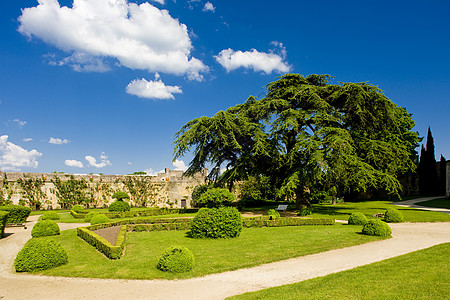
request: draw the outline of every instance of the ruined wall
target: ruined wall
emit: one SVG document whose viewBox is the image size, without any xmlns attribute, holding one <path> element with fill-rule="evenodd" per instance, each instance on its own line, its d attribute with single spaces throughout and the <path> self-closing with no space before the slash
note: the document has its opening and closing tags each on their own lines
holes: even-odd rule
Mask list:
<svg viewBox="0 0 450 300">
<path fill-rule="evenodd" d="M 192 207 L 191 194 L 196 185 L 204 184 L 207 174 L 207 169 L 190 178 L 183 177 L 183 171 L 165 169 L 165 173 L 160 173 L 156 176 L 140 175 L 90 175 L 68 174 L 42 173 L 0 172 L 0 202 L 6 202 L 33 206 L 34 201 L 40 201 L 39 206 L 43 209 L 71 207 L 65 203 L 71 199 L 64 200 L 55 184 L 58 180 L 63 183 L 71 180 L 82 186 L 79 190 L 83 195 L 83 205 L 93 207 L 102 207 L 113 202 L 112 196 L 115 191 L 125 191 L 131 196 L 130 203 L 137 206 L 151 206 L 180 208 L 185 207 Z"/>
</svg>

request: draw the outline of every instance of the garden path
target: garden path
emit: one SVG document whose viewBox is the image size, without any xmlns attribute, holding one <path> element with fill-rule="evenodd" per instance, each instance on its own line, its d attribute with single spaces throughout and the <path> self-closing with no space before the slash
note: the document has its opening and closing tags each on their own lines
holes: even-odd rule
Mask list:
<svg viewBox="0 0 450 300">
<path fill-rule="evenodd" d="M 28 223 L 28 229 L 18 228 L 7 228 L 8 236 L 0 241 L 0 299 L 143 299 L 223 299 L 229 296 L 281 285 L 298 282 L 316 277 L 350 269 L 429 247 L 443 243 L 450 242 L 450 222 L 442 223 L 412 223 L 390 224 L 393 232 L 393 238 L 301 257 L 263 265 L 256 267 L 210 275 L 203 277 L 184 280 L 122 280 L 51 277 L 34 275 L 14 274 L 12 264 L 16 254 L 30 237 L 30 232 L 35 221 Z M 60 224 L 61 229 L 74 228 L 80 224 Z"/>
<path fill-rule="evenodd" d="M 436 196 L 432 197 L 420 198 L 417 199 L 407 200 L 391 203 L 398 206 L 408 207 L 425 210 L 440 212 L 450 214 L 450 209 L 442 208 L 428 207 L 417 205 L 416 203 L 437 199 L 444 198 L 444 196 Z"/>
</svg>

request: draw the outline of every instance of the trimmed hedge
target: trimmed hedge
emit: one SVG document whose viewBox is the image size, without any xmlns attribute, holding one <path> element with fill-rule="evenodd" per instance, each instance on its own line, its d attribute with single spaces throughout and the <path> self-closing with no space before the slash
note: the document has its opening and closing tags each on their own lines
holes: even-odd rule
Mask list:
<svg viewBox="0 0 450 300">
<path fill-rule="evenodd" d="M 86 222 L 90 223 L 92 218 L 96 215 L 100 214 L 97 212 L 90 212 L 86 214 L 84 220 Z"/>
<path fill-rule="evenodd" d="M 4 231 L 8 218 L 9 212 L 5 211 L 0 211 L 0 239 L 4 237 Z"/>
<path fill-rule="evenodd" d="M 165 231 L 184 230 L 188 230 L 190 224 L 186 222 L 182 223 L 177 223 L 173 222 L 175 223 L 171 223 L 149 224 L 139 224 L 127 225 L 127 231 L 142 232 L 147 231 L 145 232 L 156 231 Z"/>
<path fill-rule="evenodd" d="M 33 238 L 26 243 L 24 247 L 20 250 L 15 259 L 14 264 L 15 270 L 18 272 L 29 272 L 37 270 L 44 270 L 65 264 L 68 260 L 67 254 L 63 247 L 60 244 L 48 239 L 37 239 Z"/>
<path fill-rule="evenodd" d="M 384 221 L 388 223 L 400 223 L 404 221 L 404 218 L 400 211 L 399 211 L 396 209 L 392 208 L 388 208 L 385 213 L 385 216 L 383 220 Z"/>
<path fill-rule="evenodd" d="M 279 218 L 280 216 L 279 212 L 274 209 L 270 209 L 267 211 L 267 215 L 272 217 L 273 218 Z"/>
<path fill-rule="evenodd" d="M 257 217 L 253 218 L 243 218 L 243 226 L 247 228 L 256 227 L 280 227 L 291 226 L 314 225 L 334 225 L 336 220 L 329 218 L 325 218 L 321 219 L 311 218 L 307 219 L 299 218 L 288 218 L 284 217 L 271 220 L 267 217 Z"/>
<path fill-rule="evenodd" d="M 116 200 L 118 201 L 115 201 L 109 205 L 108 210 L 111 212 L 123 212 L 130 211 L 131 208 L 129 204 L 128 203 L 121 200 Z"/>
<path fill-rule="evenodd" d="M 60 217 L 57 212 L 53 211 L 45 211 L 42 216 L 39 217 L 39 220 L 59 220 L 60 218 Z"/>
<path fill-rule="evenodd" d="M 102 214 L 98 214 L 94 216 L 93 216 L 90 221 L 91 225 L 93 225 L 101 223 L 108 223 L 110 220 L 106 215 Z"/>
<path fill-rule="evenodd" d="M 188 248 L 181 246 L 172 246 L 165 250 L 158 261 L 157 268 L 162 271 L 166 271 L 174 273 L 180 273 L 189 271 L 193 268 L 194 264 L 194 257 L 192 253 Z"/>
<path fill-rule="evenodd" d="M 8 211 L 9 215 L 7 220 L 7 224 L 10 224 L 25 223 L 28 217 L 31 213 L 31 208 L 26 207 L 19 205 L 8 205 L 4 206 L 0 206 L 0 211 Z"/>
<path fill-rule="evenodd" d="M 189 235 L 194 238 L 229 238 L 238 237 L 242 229 L 242 220 L 241 215 L 237 209 L 233 207 L 223 207 L 219 208 L 204 208 L 199 210 L 199 211 L 191 222 Z"/>
<path fill-rule="evenodd" d="M 58 225 L 55 221 L 51 220 L 44 220 L 37 222 L 33 227 L 31 232 L 31 236 L 35 238 L 37 237 L 50 236 L 59 235 L 60 233 L 60 229 Z"/>
<path fill-rule="evenodd" d="M 363 213 L 359 212 L 354 212 L 356 213 L 352 213 L 348 219 L 348 224 L 351 225 L 364 225 L 368 220 L 366 216 Z"/>
<path fill-rule="evenodd" d="M 140 217 L 173 214 L 194 213 L 198 212 L 198 209 L 181 209 L 159 208 L 151 208 L 147 209 L 143 209 L 123 212 L 100 212 L 112 219 L 117 218 L 125 218 Z M 70 212 L 73 217 L 77 219 L 84 219 L 89 212 L 88 210 L 81 212 L 76 212 L 72 210 Z"/>
<path fill-rule="evenodd" d="M 368 220 L 368 222 L 363 226 L 362 233 L 368 235 L 386 237 L 391 236 L 392 232 L 391 229 L 388 224 L 378 219 L 371 219 L 373 220 Z"/>
<path fill-rule="evenodd" d="M 74 205 L 71 210 L 75 211 L 76 212 L 83 212 L 84 210 L 84 206 L 80 205 Z"/>
<path fill-rule="evenodd" d="M 123 250 L 125 245 L 125 241 L 127 226 L 122 225 L 120 229 L 118 237 L 115 246 L 102 237 L 90 230 L 89 227 L 77 227 L 77 235 L 84 240 L 89 244 L 93 246 L 99 251 L 109 258 L 112 259 L 119 259 L 122 255 Z"/>
</svg>

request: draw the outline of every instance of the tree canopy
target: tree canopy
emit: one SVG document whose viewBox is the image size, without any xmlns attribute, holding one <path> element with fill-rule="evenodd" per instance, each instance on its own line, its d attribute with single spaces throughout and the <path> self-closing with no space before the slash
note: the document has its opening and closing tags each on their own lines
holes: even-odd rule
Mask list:
<svg viewBox="0 0 450 300">
<path fill-rule="evenodd" d="M 265 98 L 257 99 L 251 96 L 243 103 L 218 112 L 212 117 L 199 117 L 185 124 L 175 136 L 174 161 L 192 149 L 194 156 L 186 172 L 188 176 L 200 171 L 207 165 L 213 165 L 209 178 L 231 184 L 235 181 L 243 180 L 251 176 L 268 176 L 280 199 L 296 199 L 299 204 L 308 205 L 308 190 L 314 189 L 331 190 L 339 196 L 381 188 L 391 194 L 398 194 L 402 188 L 396 176 L 415 169 L 413 160 L 419 140 L 417 132 L 411 131 L 415 125 L 409 113 L 386 97 L 379 88 L 368 83 L 330 83 L 330 75 L 311 75 L 304 77 L 298 74 L 286 74 L 266 86 L 267 94 Z M 220 167 L 225 167 L 226 171 L 220 175 Z"/>
</svg>

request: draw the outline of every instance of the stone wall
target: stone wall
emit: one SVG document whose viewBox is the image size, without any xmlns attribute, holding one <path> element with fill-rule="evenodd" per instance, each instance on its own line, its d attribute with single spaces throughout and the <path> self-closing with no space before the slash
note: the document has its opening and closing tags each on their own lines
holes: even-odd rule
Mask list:
<svg viewBox="0 0 450 300">
<path fill-rule="evenodd" d="M 186 207 L 192 207 L 191 194 L 195 186 L 206 183 L 207 169 L 190 178 L 183 177 L 183 171 L 173 170 L 166 168 L 164 173 L 160 173 L 156 176 L 142 175 L 102 175 L 39 173 L 7 172 L 0 172 L 0 200 L 11 202 L 14 204 L 27 204 L 32 196 L 29 196 L 32 191 L 41 203 L 41 208 L 46 209 L 54 209 L 66 206 L 63 200 L 59 199 L 58 194 L 58 190 L 54 182 L 59 179 L 62 182 L 67 182 L 71 179 L 83 183 L 83 192 L 86 199 L 85 204 L 94 207 L 102 207 L 107 205 L 113 201 L 112 196 L 115 191 L 125 191 L 131 196 L 130 203 L 134 205 L 156 206 L 161 207 L 173 207 L 177 208 Z M 28 189 L 28 195 L 25 188 L 19 184 L 20 181 L 25 182 L 37 183 L 38 190 Z M 134 191 L 129 189 L 130 185 Z"/>
</svg>

